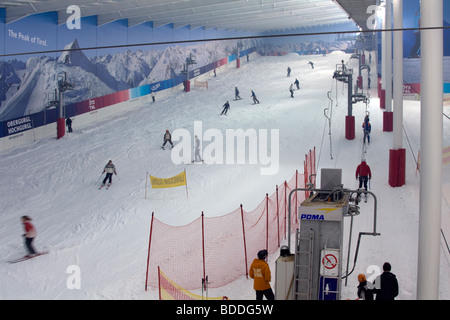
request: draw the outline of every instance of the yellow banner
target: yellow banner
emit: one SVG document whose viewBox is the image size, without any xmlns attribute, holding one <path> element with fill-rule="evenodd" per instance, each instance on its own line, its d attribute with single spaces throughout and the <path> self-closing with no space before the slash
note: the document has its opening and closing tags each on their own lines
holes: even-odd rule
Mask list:
<svg viewBox="0 0 450 320">
<path fill-rule="evenodd" d="M 153 189 L 164 188 L 171 188 L 185 185 L 187 184 L 186 179 L 186 173 L 184 170 L 183 172 L 177 175 L 170 178 L 158 178 L 150 175 L 150 179 L 151 183 Z"/>
</svg>

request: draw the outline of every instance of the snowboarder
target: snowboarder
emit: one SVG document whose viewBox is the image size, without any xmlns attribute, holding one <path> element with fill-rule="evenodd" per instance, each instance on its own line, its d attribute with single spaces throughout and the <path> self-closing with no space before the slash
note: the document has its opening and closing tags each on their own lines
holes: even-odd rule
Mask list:
<svg viewBox="0 0 450 320">
<path fill-rule="evenodd" d="M 37 253 L 35 249 L 34 248 L 32 243 L 37 234 L 36 230 L 33 224 L 31 223 L 32 219 L 28 216 L 22 216 L 21 219 L 24 228 L 25 234 L 24 232 L 23 236 L 25 240 L 25 243 L 28 253 L 29 254 L 25 257 L 29 257 L 36 254 Z"/>
<path fill-rule="evenodd" d="M 375 279 L 375 287 L 374 291 L 376 294 L 376 300 L 394 300 L 397 295 L 398 295 L 399 291 L 398 282 L 395 275 L 391 271 L 391 267 L 390 263 L 386 262 L 383 265 L 383 273 Z"/>
<path fill-rule="evenodd" d="M 265 260 L 268 254 L 267 250 L 263 249 L 265 250 L 260 250 L 257 255 L 259 257 L 253 261 L 250 267 L 249 272 L 250 278 L 254 279 L 254 283 L 253 287 L 256 292 L 256 300 L 263 300 L 264 295 L 267 300 L 274 300 L 274 294 L 270 285 L 271 278 L 271 274 L 270 269 L 268 265 Z"/>
<path fill-rule="evenodd" d="M 314 63 L 311 61 L 309 61 L 308 64 L 310 64 L 312 69 L 314 69 Z"/>
<path fill-rule="evenodd" d="M 370 145 L 370 136 L 371 128 L 370 119 L 368 115 L 366 115 L 363 123 L 362 126 L 364 134 L 363 144 L 364 143 L 366 143 L 366 137 L 368 142 Z"/>
<path fill-rule="evenodd" d="M 117 175 L 117 173 L 114 165 L 111 160 L 110 159 L 104 168 L 102 174 L 106 172 L 106 175 L 102 183 L 102 185 L 103 187 L 108 179 L 110 185 L 112 182 L 112 176 L 113 174 Z"/>
<path fill-rule="evenodd" d="M 287 72 L 287 77 L 290 77 L 291 69 L 288 65 Z"/>
<path fill-rule="evenodd" d="M 299 80 L 296 78 L 294 82 L 295 86 L 296 84 L 297 90 L 301 89 L 299 87 Z"/>
<path fill-rule="evenodd" d="M 223 110 L 221 114 L 222 115 L 227 115 L 227 111 L 231 108 L 230 107 L 228 100 L 223 106 Z"/>
<path fill-rule="evenodd" d="M 365 300 L 373 300 L 373 290 L 369 288 L 366 278 L 364 274 L 359 274 L 358 277 L 359 284 L 357 287 L 357 293 L 358 299 Z"/>
<path fill-rule="evenodd" d="M 202 161 L 200 153 L 200 147 L 201 145 L 200 140 L 196 134 L 195 137 L 195 162 L 200 162 Z"/>
<path fill-rule="evenodd" d="M 237 87 L 235 87 L 235 100 L 240 100 L 241 98 L 239 94 L 239 91 Z"/>
<path fill-rule="evenodd" d="M 72 127 L 72 121 L 69 116 L 66 120 L 66 125 L 68 128 L 68 132 L 73 132 Z"/>
<path fill-rule="evenodd" d="M 294 98 L 294 88 L 292 83 L 289 88 L 289 89 L 291 96 L 289 97 Z"/>
<path fill-rule="evenodd" d="M 170 143 L 171 147 L 172 148 L 173 148 L 173 144 L 171 140 L 171 135 L 168 129 L 167 129 L 164 135 L 164 141 L 162 147 L 163 150 L 165 145 L 168 141 Z"/>
<path fill-rule="evenodd" d="M 371 179 L 371 171 L 364 158 L 358 167 L 357 167 L 355 175 L 357 180 L 359 179 L 359 189 L 361 189 L 363 185 L 366 192 L 368 191 L 367 184 L 368 180 Z"/>
<path fill-rule="evenodd" d="M 252 89 L 251 91 L 251 96 L 253 99 L 254 104 L 258 103 L 259 105 L 259 101 L 256 96 L 256 95 Z"/>
</svg>

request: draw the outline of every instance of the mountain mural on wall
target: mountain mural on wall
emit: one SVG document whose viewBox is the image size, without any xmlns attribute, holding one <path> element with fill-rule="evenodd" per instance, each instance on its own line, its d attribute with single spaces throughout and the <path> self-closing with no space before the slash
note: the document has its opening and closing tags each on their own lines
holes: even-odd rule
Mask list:
<svg viewBox="0 0 450 320">
<path fill-rule="evenodd" d="M 187 46 L 181 45 L 169 46 L 159 49 L 155 49 L 151 47 L 147 50 L 140 49 L 135 51 L 127 50 L 113 53 L 107 53 L 88 58 L 80 47 L 77 39 L 75 39 L 65 46 L 59 57 L 39 56 L 31 57 L 25 62 L 15 61 L 1 62 L 0 69 L 0 82 L 0 121 L 17 118 L 53 107 L 52 101 L 57 101 L 56 93 L 58 78 L 63 74 L 67 76 L 66 80 L 73 85 L 73 89 L 64 93 L 64 101 L 66 105 L 128 89 L 154 83 L 172 78 L 180 74 L 183 69 L 186 60 L 191 54 L 196 63 L 192 69 L 206 65 L 237 53 L 237 43 L 241 42 L 244 48 L 257 47 L 262 48 L 261 53 L 267 50 L 274 50 L 270 46 L 262 45 L 263 41 L 255 39 L 212 41 L 195 43 Z M 327 47 L 327 42 L 316 45 L 308 44 L 308 48 Z M 294 51 L 300 47 L 296 46 L 287 49 Z M 342 46 L 338 47 L 332 45 L 334 49 L 344 49 Z"/>
</svg>

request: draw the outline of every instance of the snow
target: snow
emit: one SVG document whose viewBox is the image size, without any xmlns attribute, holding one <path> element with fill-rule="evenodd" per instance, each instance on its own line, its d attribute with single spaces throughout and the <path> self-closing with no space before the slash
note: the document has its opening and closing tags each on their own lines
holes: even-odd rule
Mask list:
<svg viewBox="0 0 450 320">
<path fill-rule="evenodd" d="M 233 211 L 241 204 L 249 211 L 256 207 L 267 193 L 273 194 L 276 185 L 291 178 L 297 168 L 302 172 L 304 155 L 316 146 L 318 174 L 322 168 L 342 168 L 344 188 L 357 189 L 354 172 L 362 157 L 362 133 L 359 129 L 366 110 L 363 104 L 354 105 L 353 111 L 356 118 L 356 138 L 351 141 L 345 139 L 346 89 L 332 80 L 334 68 L 344 59 L 352 68 L 357 61 L 347 54 L 336 52 L 325 56 L 302 56 L 291 54 L 281 57 L 260 57 L 242 63 L 239 69 L 232 67 L 217 72 L 217 76 L 208 78 L 209 90 L 194 88 L 187 94 L 176 88 L 171 95 L 90 127 L 79 128 L 75 117 L 73 124 L 74 132 L 58 140 L 52 138 L 0 154 L 2 209 L 0 216 L 0 275 L 0 299 L 158 299 L 157 289 L 144 290 L 148 240 L 151 214 L 166 224 L 182 226 L 198 218 L 203 210 L 207 217 L 221 216 Z M 368 147 L 365 157 L 372 170 L 371 190 L 378 198 L 377 227 L 378 237 L 363 237 L 356 266 L 342 293 L 342 299 L 356 299 L 357 274 L 365 273 L 368 277 L 387 260 L 392 264 L 392 271 L 398 278 L 400 289 L 398 299 L 416 299 L 417 266 L 419 177 L 414 159 L 419 149 L 420 135 L 420 103 L 412 101 L 404 101 L 404 127 L 408 137 L 403 146 L 407 149 L 406 186 L 392 189 L 388 184 L 388 163 L 393 133 L 382 132 L 382 115 L 376 90 L 372 90 L 369 109 L 372 126 L 372 142 Z M 160 150 L 165 130 L 186 129 L 193 133 L 194 121 L 202 121 L 203 133 L 208 129 L 217 129 L 224 133 L 228 129 L 279 129 L 280 167 L 275 175 L 260 175 L 260 165 L 248 164 L 176 165 L 171 162 L 171 151 Z M 39 233 L 34 245 L 40 250 L 49 250 L 50 254 L 16 264 L 5 263 L 25 254 L 20 219 L 21 215 L 30 215 Z M 189 198 L 183 187 L 149 191 L 145 200 L 146 172 L 158 177 L 171 177 L 187 169 Z M 210 297 L 227 295 L 230 299 L 255 299 L 251 280 L 243 276 L 229 285 L 208 291 Z M 361 214 L 354 219 L 351 258 L 352 262 L 358 232 L 373 231 L 373 198 L 361 205 Z M 450 234 L 450 165 L 443 166 L 443 198 L 442 228 L 448 238 Z M 450 255 L 442 240 L 440 283 L 440 299 L 450 299 Z M 113 184 L 109 190 L 98 190 L 102 169 L 110 158 L 116 166 L 118 175 L 113 177 Z M 332 160 L 327 125 L 323 110 L 329 106 L 327 92 L 333 90 Z M 450 121 L 444 119 L 444 146 L 450 146 Z M 288 88 L 295 78 L 299 79 L 301 88 L 291 99 Z M 80 272 L 80 288 L 69 289 L 74 270 Z M 231 106 L 227 116 L 219 116 L 222 106 L 229 99 Z M 249 90 L 254 90 L 261 103 L 253 106 Z M 347 255 L 348 221 L 344 231 L 344 256 Z M 235 85 L 239 88 L 243 100 L 233 101 Z M 272 254 L 269 259 L 274 280 L 276 254 Z M 288 65 L 292 68 L 291 78 L 285 77 Z M 316 64 L 314 70 L 307 63 L 311 60 Z"/>
</svg>

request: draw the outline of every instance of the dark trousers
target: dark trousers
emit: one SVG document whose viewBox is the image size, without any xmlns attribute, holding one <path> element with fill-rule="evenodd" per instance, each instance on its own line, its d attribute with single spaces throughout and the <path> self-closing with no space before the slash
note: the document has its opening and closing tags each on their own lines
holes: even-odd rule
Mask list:
<svg viewBox="0 0 450 320">
<path fill-rule="evenodd" d="M 112 181 L 112 177 L 113 173 L 106 173 L 106 175 L 103 181 L 103 183 L 104 185 L 109 178 L 109 182 L 111 185 Z"/>
<path fill-rule="evenodd" d="M 259 290 L 255 290 L 256 292 L 256 300 L 263 300 L 264 295 L 265 296 L 267 300 L 274 300 L 274 294 L 271 288 L 268 289 L 260 291 Z"/>
<path fill-rule="evenodd" d="M 165 139 L 163 144 L 163 148 L 165 146 L 167 142 L 169 142 L 173 148 L 173 144 L 171 140 L 169 139 Z"/>
<path fill-rule="evenodd" d="M 36 253 L 36 252 L 32 244 L 32 243 L 34 239 L 35 238 L 25 238 L 25 244 L 28 251 L 30 255 L 32 255 Z"/>
<path fill-rule="evenodd" d="M 368 176 L 360 176 L 359 179 L 359 188 L 362 188 L 363 184 L 364 186 L 364 187 L 366 191 L 368 190 L 367 186 L 368 180 Z"/>
</svg>

